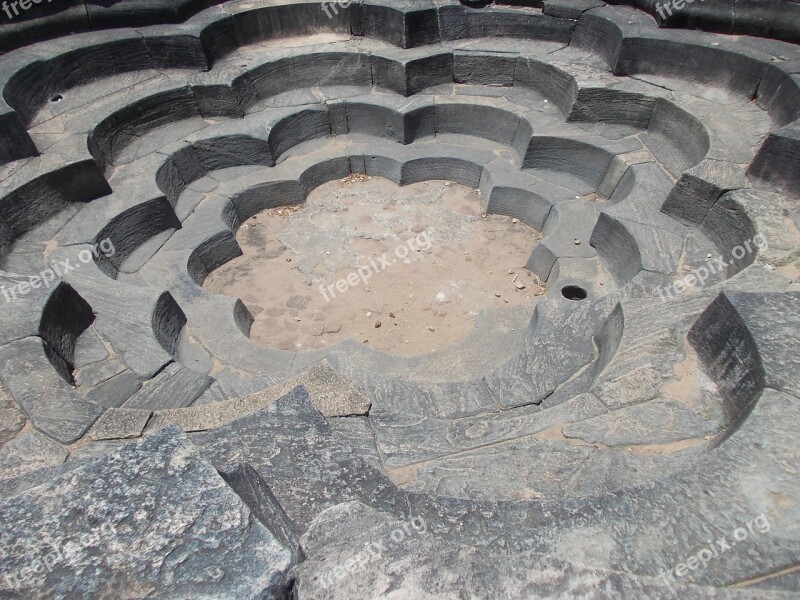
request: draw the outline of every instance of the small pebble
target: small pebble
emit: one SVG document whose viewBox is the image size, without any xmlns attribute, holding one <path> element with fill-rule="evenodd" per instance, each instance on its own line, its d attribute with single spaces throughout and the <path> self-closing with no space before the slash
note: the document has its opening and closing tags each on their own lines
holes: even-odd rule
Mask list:
<svg viewBox="0 0 800 600">
<path fill-rule="evenodd" d="M 390 312 L 389 315 L 390 318 L 396 318 L 394 313 L 392 312 Z"/>
<path fill-rule="evenodd" d="M 429 326 L 428 325 L 427 330 L 431 332 L 435 332 L 435 328 L 431 326 Z"/>
<path fill-rule="evenodd" d="M 574 243 L 576 246 L 581 245 L 581 240 L 577 239 L 576 240 L 575 238 Z"/>
<path fill-rule="evenodd" d="M 526 286 L 522 283 L 520 282 L 515 283 L 516 290 L 521 290 L 525 289 Z"/>
<path fill-rule="evenodd" d="M 379 321 L 377 321 L 374 326 L 376 329 L 381 327 L 382 325 L 383 324 Z"/>
<path fill-rule="evenodd" d="M 502 297 L 501 296 L 501 294 L 499 293 L 495 293 L 495 296 L 498 298 Z"/>
</svg>

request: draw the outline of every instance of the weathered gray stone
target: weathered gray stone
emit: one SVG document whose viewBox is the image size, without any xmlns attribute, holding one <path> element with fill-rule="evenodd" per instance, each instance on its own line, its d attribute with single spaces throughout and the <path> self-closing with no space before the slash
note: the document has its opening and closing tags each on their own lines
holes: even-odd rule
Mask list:
<svg viewBox="0 0 800 600">
<path fill-rule="evenodd" d="M 36 431 L 30 431 L 20 435 L 0 448 L 0 478 L 5 479 L 16 478 L 34 471 L 63 463 L 69 454 L 65 448 L 50 438 Z"/>
<path fill-rule="evenodd" d="M 454 457 L 448 457 L 421 465 L 416 471 L 416 478 L 405 488 L 420 493 L 425 493 L 465 499 L 479 499 L 518 500 L 562 496 L 566 491 L 566 485 L 573 477 L 580 478 L 582 467 L 594 450 L 584 446 L 531 439 L 523 439 L 494 445 L 489 448 L 472 450 Z"/>
<path fill-rule="evenodd" d="M 666 444 L 716 434 L 725 424 L 691 411 L 684 403 L 674 400 L 657 398 L 646 403 L 628 407 L 576 423 L 567 424 L 561 429 L 567 438 L 580 439 L 589 443 L 611 446 Z"/>
<path fill-rule="evenodd" d="M 102 361 L 108 357 L 108 352 L 100 339 L 92 328 L 88 329 L 77 339 L 75 347 L 75 368 L 80 369 L 94 363 Z"/>
<path fill-rule="evenodd" d="M 0 347 L 0 375 L 7 386 L 10 393 L 21 406 L 35 427 L 62 443 L 68 444 L 80 438 L 103 412 L 99 405 L 81 398 L 70 385 L 65 382 L 52 366 L 45 355 L 44 342 L 38 338 L 26 338 L 17 342 Z"/>
<path fill-rule="evenodd" d="M 26 417 L 11 395 L 9 394 L 4 385 L 0 384 L 0 444 L 4 444 L 10 440 L 22 429 L 26 422 Z"/>
<path fill-rule="evenodd" d="M 100 384 L 86 394 L 87 399 L 108 408 L 116 408 L 120 407 L 140 389 L 142 385 L 138 377 L 130 371 L 126 371 Z"/>
<path fill-rule="evenodd" d="M 274 494 L 292 521 L 304 528 L 320 510 L 348 500 L 359 499 L 373 506 L 393 506 L 397 501 L 397 489 L 385 476 L 356 456 L 351 449 L 336 438 L 323 418 L 314 407 L 304 389 L 300 386 L 267 408 L 244 419 L 208 432 L 193 434 L 192 439 L 219 470 L 228 471 L 244 460 L 255 469 L 264 481 L 268 482 Z"/>
<path fill-rule="evenodd" d="M 124 404 L 124 408 L 133 409 L 144 409 L 149 411 L 175 408 L 188 407 L 208 389 L 212 382 L 211 378 L 187 369 L 174 362 L 152 380 L 144 384 L 141 389 L 128 399 Z"/>
<path fill-rule="evenodd" d="M 729 292 L 726 296 L 748 329 L 758 349 L 764 368 L 766 385 L 800 398 L 800 347 L 800 335 L 800 293 L 759 293 Z"/>
<path fill-rule="evenodd" d="M 324 360 L 306 371 L 300 379 L 300 381 L 311 397 L 315 407 L 324 417 L 344 417 L 368 414 L 371 406 L 371 401 L 356 390 Z"/>
<path fill-rule="evenodd" d="M 585 11 L 605 5 L 601 0 L 545 0 L 543 10 L 544 14 L 556 17 L 571 19 L 578 19 Z"/>
<path fill-rule="evenodd" d="M 75 378 L 75 382 L 77 386 L 87 388 L 94 387 L 112 378 L 126 370 L 125 364 L 118 360 L 111 360 L 103 362 L 97 362 L 87 366 L 77 371 Z"/>
<path fill-rule="evenodd" d="M 247 506 L 181 433 L 175 428 L 164 430 L 0 504 L 3 521 L 9 525 L 0 535 L 5 552 L 0 561 L 7 576 L 0 584 L 5 593 L 41 597 L 62 597 L 76 594 L 186 596 L 232 594 L 237 597 L 279 596 L 285 592 L 292 553 L 270 530 L 271 523 L 260 523 Z M 52 569 L 37 569 L 36 565 L 48 559 Z M 95 574 L 91 577 L 75 576 L 88 570 Z"/>
<path fill-rule="evenodd" d="M 296 377 L 284 381 L 277 385 L 273 385 L 271 380 L 266 381 L 256 380 L 253 384 L 258 389 L 268 387 L 254 394 L 242 394 L 242 398 L 223 399 L 217 402 L 195 404 L 190 408 L 157 410 L 149 427 L 152 429 L 172 423 L 178 424 L 185 432 L 204 431 L 218 427 L 256 412 L 272 404 L 297 386 L 302 385 L 307 390 L 316 409 L 325 417 L 342 417 L 367 414 L 370 410 L 371 402 L 354 388 L 324 360 Z M 248 380 L 240 380 L 228 374 L 225 389 L 239 381 L 241 386 L 248 386 Z M 242 389 L 237 384 L 235 389 Z"/>
<path fill-rule="evenodd" d="M 96 422 L 88 434 L 92 439 L 100 441 L 135 438 L 140 437 L 152 413 L 145 410 L 118 408 L 110 408 Z"/>
<path fill-rule="evenodd" d="M 180 309 L 169 294 L 143 288 L 110 281 L 93 263 L 67 274 L 71 284 L 81 297 L 85 298 L 97 315 L 94 325 L 95 330 L 111 345 L 122 360 L 131 370 L 144 379 L 150 379 L 162 369 L 172 358 L 164 347 L 176 344 L 182 323 Z"/>
<path fill-rule="evenodd" d="M 524 407 L 511 411 L 504 411 L 495 415 L 476 417 L 454 421 L 449 425 L 447 439 L 458 449 L 466 449 L 535 434 L 561 424 L 583 421 L 607 412 L 607 408 L 596 398 L 590 394 L 583 394 L 575 398 L 547 410 L 542 410 L 537 407 Z"/>
<path fill-rule="evenodd" d="M 6 343 L 26 337 L 38 335 L 40 316 L 52 290 L 41 287 L 37 289 L 30 289 L 28 295 L 18 295 L 18 286 L 22 283 L 28 284 L 29 280 L 26 276 L 0 272 L 0 293 L 3 293 L 2 308 L 4 315 L 0 328 L 0 340 Z"/>
<path fill-rule="evenodd" d="M 662 579 L 607 569 L 589 567 L 529 551 L 511 554 L 491 549 L 477 549 L 437 540 L 423 516 L 413 516 L 406 520 L 398 519 L 357 502 L 349 502 L 322 512 L 301 539 L 307 559 L 294 570 L 297 580 L 295 591 L 298 600 L 311 598 L 350 599 L 372 598 L 386 595 L 387 584 L 393 586 L 390 594 L 399 598 L 458 598 L 467 595 L 478 598 L 528 598 L 607 597 L 612 598 L 655 597 L 667 599 L 687 598 L 754 599 L 771 597 L 771 592 L 742 589 L 726 590 L 675 583 L 667 586 Z M 331 555 L 336 557 L 335 564 L 331 564 Z"/>
</svg>

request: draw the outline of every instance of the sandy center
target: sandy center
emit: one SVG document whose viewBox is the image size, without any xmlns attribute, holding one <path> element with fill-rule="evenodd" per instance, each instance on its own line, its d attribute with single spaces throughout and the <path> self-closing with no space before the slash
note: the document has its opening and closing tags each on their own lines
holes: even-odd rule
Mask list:
<svg viewBox="0 0 800 600">
<path fill-rule="evenodd" d="M 478 191 L 451 182 L 429 181 L 400 188 L 386 179 L 354 176 L 319 187 L 309 197 L 305 205 L 264 211 L 243 224 L 236 236 L 244 254 L 209 275 L 204 286 L 213 291 L 241 298 L 255 318 L 250 338 L 263 346 L 285 350 L 307 350 L 327 347 L 347 337 L 381 351 L 407 356 L 444 349 L 471 333 L 480 309 L 532 304 L 545 291 L 535 276 L 523 267 L 541 236 L 535 230 L 513 218 L 482 214 L 482 199 Z"/>
</svg>

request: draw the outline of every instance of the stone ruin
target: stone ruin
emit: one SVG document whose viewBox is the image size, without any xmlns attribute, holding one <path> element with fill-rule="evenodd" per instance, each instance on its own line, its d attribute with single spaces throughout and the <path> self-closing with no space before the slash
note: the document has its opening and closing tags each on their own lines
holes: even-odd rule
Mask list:
<svg viewBox="0 0 800 600">
<path fill-rule="evenodd" d="M 796 598 L 800 587 L 800 352 L 800 36 L 800 5 L 793 1 L 684 3 L 666 20 L 652 1 L 609 6 L 598 0 L 467 2 L 448 0 L 61 1 L 12 3 L 30 11 L 0 25 L 0 290 L 0 566 L 0 598 Z M 241 253 L 234 233 L 245 220 L 267 209 L 298 204 L 325 182 L 362 173 L 402 185 L 441 179 L 481 190 L 486 213 L 513 217 L 543 234 L 526 267 L 548 285 L 532 312 L 484 312 L 469 336 L 447 350 L 411 358 L 382 354 L 353 339 L 324 350 L 289 352 L 257 346 L 247 337 L 254 317 L 239 299 L 208 292 L 203 279 Z"/>
</svg>

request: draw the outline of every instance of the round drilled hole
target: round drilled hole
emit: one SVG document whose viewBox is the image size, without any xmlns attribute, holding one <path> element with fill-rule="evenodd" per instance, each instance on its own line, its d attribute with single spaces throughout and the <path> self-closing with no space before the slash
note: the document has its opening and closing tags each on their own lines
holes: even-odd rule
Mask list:
<svg viewBox="0 0 800 600">
<path fill-rule="evenodd" d="M 64 99 L 62 95 L 55 95 L 55 96 L 51 98 L 51 102 L 59 102 Z"/>
<path fill-rule="evenodd" d="M 583 300 L 587 298 L 587 291 L 581 287 L 575 286 L 565 286 L 561 291 L 563 297 L 569 300 L 575 301 L 579 301 Z"/>
</svg>

